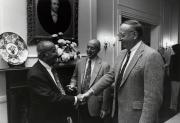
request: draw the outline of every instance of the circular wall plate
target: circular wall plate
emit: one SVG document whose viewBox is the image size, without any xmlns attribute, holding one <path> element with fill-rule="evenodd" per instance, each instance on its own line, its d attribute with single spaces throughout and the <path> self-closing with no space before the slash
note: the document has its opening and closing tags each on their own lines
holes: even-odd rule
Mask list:
<svg viewBox="0 0 180 123">
<path fill-rule="evenodd" d="M 18 35 L 12 32 L 5 32 L 0 35 L 0 53 L 3 59 L 9 64 L 14 65 L 18 65 L 22 64 L 26 61 L 28 54 L 27 46 L 22 38 Z"/>
</svg>

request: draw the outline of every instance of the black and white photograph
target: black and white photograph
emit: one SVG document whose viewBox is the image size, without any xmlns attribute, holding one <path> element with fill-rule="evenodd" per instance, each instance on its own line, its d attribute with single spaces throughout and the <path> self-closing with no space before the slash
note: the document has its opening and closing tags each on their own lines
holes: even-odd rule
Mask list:
<svg viewBox="0 0 180 123">
<path fill-rule="evenodd" d="M 180 0 L 0 0 L 0 123 L 180 123 L 180 21 Z"/>
</svg>

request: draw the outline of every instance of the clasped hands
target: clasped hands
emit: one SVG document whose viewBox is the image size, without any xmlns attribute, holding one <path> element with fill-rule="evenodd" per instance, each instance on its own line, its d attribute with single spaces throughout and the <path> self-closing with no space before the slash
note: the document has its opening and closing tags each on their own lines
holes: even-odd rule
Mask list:
<svg viewBox="0 0 180 123">
<path fill-rule="evenodd" d="M 93 91 L 89 90 L 87 92 L 83 94 L 79 94 L 75 97 L 77 97 L 77 100 L 78 104 L 82 105 L 85 104 L 86 101 L 89 96 L 91 96 L 92 92 Z M 67 87 L 69 91 L 72 91 L 78 88 L 74 87 L 76 86 L 71 85 L 67 85 Z"/>
<path fill-rule="evenodd" d="M 88 90 L 86 93 L 82 94 L 78 94 L 77 97 L 79 104 L 81 105 L 85 104 L 87 100 L 90 95 L 89 96 Z"/>
</svg>

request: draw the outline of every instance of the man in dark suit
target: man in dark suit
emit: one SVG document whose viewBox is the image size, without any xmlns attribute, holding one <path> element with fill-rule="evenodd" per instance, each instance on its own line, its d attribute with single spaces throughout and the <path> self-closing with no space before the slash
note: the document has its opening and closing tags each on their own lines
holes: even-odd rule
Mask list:
<svg viewBox="0 0 180 123">
<path fill-rule="evenodd" d="M 114 123 L 157 123 L 158 113 L 160 107 L 162 102 L 163 78 L 164 71 L 163 68 L 163 62 L 162 58 L 159 53 L 155 50 L 146 45 L 142 41 L 142 34 L 143 36 L 142 25 L 138 21 L 132 20 L 128 20 L 120 25 L 119 40 L 122 42 L 126 49 L 122 50 L 119 55 L 113 68 L 106 74 L 93 86 L 92 86 L 90 90 L 84 94 L 84 98 L 89 96 L 93 94 L 95 95 L 101 92 L 105 88 L 109 86 L 114 82 L 114 91 L 112 115 L 114 119 Z"/>
<path fill-rule="evenodd" d="M 179 108 L 178 103 L 178 96 L 180 92 L 180 63 L 179 65 L 180 61 L 180 44 L 175 44 L 177 45 L 173 45 L 172 48 L 172 49 L 174 53 L 171 57 L 170 59 L 169 70 L 171 82 L 171 98 L 170 109 L 176 113 L 179 109 L 177 108 Z"/>
<path fill-rule="evenodd" d="M 110 67 L 109 64 L 103 61 L 102 60 L 98 55 L 98 54 L 100 50 L 100 44 L 99 40 L 93 39 L 89 41 L 87 47 L 87 57 L 81 59 L 77 62 L 73 75 L 71 79 L 71 82 L 69 86 L 70 89 L 77 87 L 78 94 L 79 93 L 84 93 L 98 81 L 104 74 L 108 72 Z M 108 88 L 103 91 L 103 92 L 96 96 L 95 95 L 90 97 L 84 105 L 80 105 L 78 109 L 80 114 L 79 115 L 79 119 L 78 123 L 103 123 L 103 118 L 109 114 L 110 114 L 111 105 L 110 102 L 110 88 Z"/>
<path fill-rule="evenodd" d="M 72 15 L 71 9 L 72 11 L 71 6 L 68 0 L 39 0 L 37 7 L 37 12 L 39 21 L 42 26 L 48 33 L 53 34 L 61 32 L 63 33 L 67 30 L 71 23 L 71 13 Z"/>
<path fill-rule="evenodd" d="M 52 42 L 48 41 L 41 41 L 37 46 L 38 57 L 39 59 L 38 60 L 30 70 L 28 73 L 28 82 L 30 90 L 30 99 L 29 118 L 29 122 L 27 123 L 67 123 L 67 115 L 68 117 L 70 111 L 73 107 L 79 100 L 79 96 L 67 96 L 59 80 L 56 72 L 52 66 L 56 63 L 57 57 L 57 53 L 55 45 Z"/>
</svg>

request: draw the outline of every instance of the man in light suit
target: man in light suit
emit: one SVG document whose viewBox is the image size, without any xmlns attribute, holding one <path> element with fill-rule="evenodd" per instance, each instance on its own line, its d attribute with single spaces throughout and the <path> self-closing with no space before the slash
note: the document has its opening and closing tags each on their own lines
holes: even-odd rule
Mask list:
<svg viewBox="0 0 180 123">
<path fill-rule="evenodd" d="M 67 117 L 69 114 L 74 105 L 76 105 L 77 101 L 80 100 L 80 96 L 70 96 L 66 95 L 64 89 L 59 81 L 58 77 L 56 72 L 50 70 L 54 70 L 53 65 L 56 63 L 57 59 L 57 53 L 55 45 L 52 42 L 48 41 L 41 41 L 37 46 L 38 57 L 39 59 L 38 60 L 29 71 L 28 76 L 28 83 L 30 90 L 30 102 L 29 115 L 29 119 L 28 123 L 67 123 Z"/>
<path fill-rule="evenodd" d="M 100 43 L 98 40 L 94 39 L 93 39 L 89 41 L 87 47 L 87 57 L 81 59 L 77 62 L 69 87 L 71 89 L 75 87 L 77 87 L 78 94 L 79 93 L 84 93 L 98 81 L 103 75 L 109 71 L 110 65 L 105 62 L 97 55 L 100 50 Z M 79 112 L 79 119 L 78 123 L 103 123 L 102 117 L 103 118 L 109 113 L 110 115 L 110 106 L 111 108 L 110 99 L 110 88 L 107 88 L 101 93 L 95 96 L 95 95 L 90 97 L 84 105 L 80 105 L 78 108 Z M 88 65 L 91 60 L 90 70 L 91 69 L 89 81 L 88 82 L 86 77 L 89 70 L 88 69 Z"/>
<path fill-rule="evenodd" d="M 109 86 L 114 82 L 114 91 L 112 113 L 114 123 L 157 123 L 158 113 L 160 107 L 162 102 L 163 78 L 163 72 L 164 74 L 163 66 L 163 62 L 162 58 L 159 53 L 155 50 L 144 44 L 141 39 L 143 34 L 142 25 L 138 21 L 132 20 L 128 20 L 120 25 L 119 39 L 123 44 L 126 49 L 122 50 L 119 55 L 113 68 L 106 74 L 93 86 L 92 86 L 90 90 L 83 95 L 85 98 L 91 95 L 95 95 L 101 92 L 105 88 Z"/>
</svg>

